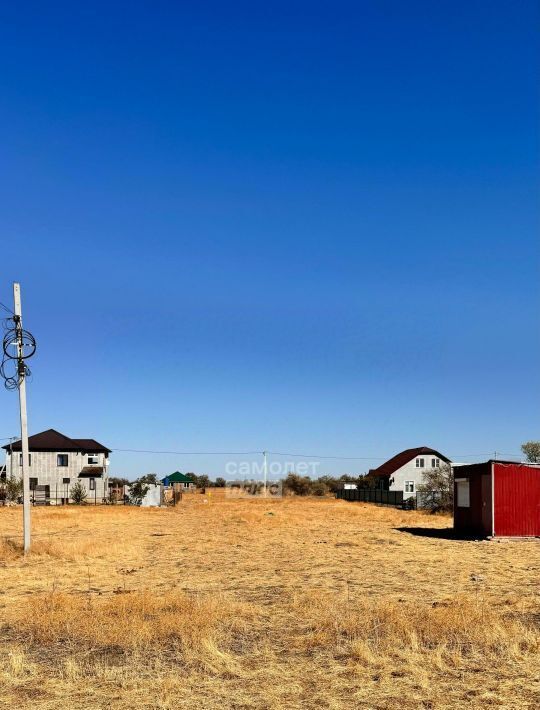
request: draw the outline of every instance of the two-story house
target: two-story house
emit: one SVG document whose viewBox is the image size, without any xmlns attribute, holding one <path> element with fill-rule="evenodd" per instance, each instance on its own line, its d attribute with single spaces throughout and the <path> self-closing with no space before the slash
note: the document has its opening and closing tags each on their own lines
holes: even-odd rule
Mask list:
<svg viewBox="0 0 540 710">
<path fill-rule="evenodd" d="M 108 467 L 111 450 L 93 439 L 75 439 L 68 437 L 53 429 L 29 437 L 29 455 L 28 468 L 32 495 L 36 502 L 47 501 L 62 503 L 69 502 L 71 489 L 77 481 L 81 482 L 87 490 L 87 502 L 101 502 L 108 497 Z M 2 447 L 6 452 L 6 475 L 20 478 L 22 474 L 22 461 L 21 444 L 20 440 Z"/>
<path fill-rule="evenodd" d="M 423 476 L 428 468 L 437 468 L 444 464 L 451 463 L 448 458 L 432 448 L 423 446 L 402 451 L 377 468 L 369 471 L 368 475 L 377 480 L 377 487 L 384 490 L 397 491 L 403 491 L 403 499 L 415 496 L 419 485 L 423 484 Z"/>
</svg>

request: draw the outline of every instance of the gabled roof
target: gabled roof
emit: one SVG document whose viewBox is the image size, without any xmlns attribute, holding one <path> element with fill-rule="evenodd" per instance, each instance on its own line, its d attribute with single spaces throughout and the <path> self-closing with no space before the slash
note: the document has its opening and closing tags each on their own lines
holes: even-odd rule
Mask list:
<svg viewBox="0 0 540 710">
<path fill-rule="evenodd" d="M 29 451 L 85 451 L 110 453 L 111 450 L 101 444 L 93 439 L 72 439 L 53 429 L 49 429 L 29 437 Z M 2 447 L 6 450 L 21 451 L 21 440 L 15 442 L 10 446 L 9 444 Z"/>
<path fill-rule="evenodd" d="M 451 461 L 439 452 L 431 448 L 423 446 L 402 451 L 387 461 L 377 468 L 369 470 L 369 475 L 380 476 L 387 477 L 416 457 L 424 455 L 432 455 L 448 463 Z"/>
<path fill-rule="evenodd" d="M 162 479 L 162 483 L 166 480 L 173 483 L 194 483 L 189 477 L 182 473 L 177 471 L 169 475 L 168 475 Z"/>
</svg>

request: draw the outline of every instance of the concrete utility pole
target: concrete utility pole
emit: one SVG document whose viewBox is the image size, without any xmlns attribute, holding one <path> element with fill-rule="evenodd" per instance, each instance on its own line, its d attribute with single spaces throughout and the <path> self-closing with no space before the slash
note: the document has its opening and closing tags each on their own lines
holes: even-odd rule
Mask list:
<svg viewBox="0 0 540 710">
<path fill-rule="evenodd" d="M 267 457 L 267 452 L 263 450 L 264 464 L 263 468 L 264 480 L 264 491 L 263 496 L 266 497 L 267 495 L 267 478 L 268 474 Z"/>
<path fill-rule="evenodd" d="M 23 540 L 24 552 L 28 553 L 30 549 L 31 541 L 30 500 L 29 471 L 28 427 L 27 422 L 26 389 L 26 379 L 25 374 L 23 337 L 20 287 L 20 283 L 14 283 L 13 287 L 14 303 L 14 312 L 16 317 L 18 317 L 17 330 L 17 339 L 16 343 L 17 351 L 17 364 L 19 380 L 19 385 L 18 389 L 19 393 L 21 436 L 23 492 Z"/>
</svg>

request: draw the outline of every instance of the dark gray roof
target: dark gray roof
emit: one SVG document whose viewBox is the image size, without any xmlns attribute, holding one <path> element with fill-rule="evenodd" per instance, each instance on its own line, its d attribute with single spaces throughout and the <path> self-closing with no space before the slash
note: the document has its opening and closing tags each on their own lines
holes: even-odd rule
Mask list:
<svg viewBox="0 0 540 710">
<path fill-rule="evenodd" d="M 29 451 L 78 451 L 110 453 L 111 450 L 101 444 L 93 439 L 73 439 L 64 435 L 52 428 L 29 437 Z M 2 446 L 6 450 L 21 451 L 21 441 L 19 440 L 10 445 Z"/>
</svg>

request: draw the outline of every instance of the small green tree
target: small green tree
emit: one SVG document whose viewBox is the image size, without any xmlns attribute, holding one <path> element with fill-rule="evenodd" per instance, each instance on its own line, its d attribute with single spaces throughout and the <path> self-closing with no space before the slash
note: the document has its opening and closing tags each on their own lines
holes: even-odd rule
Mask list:
<svg viewBox="0 0 540 710">
<path fill-rule="evenodd" d="M 199 475 L 192 472 L 189 472 L 185 474 L 188 479 L 193 483 L 194 483 L 196 488 L 206 488 L 212 485 L 209 476 L 205 474 Z"/>
<path fill-rule="evenodd" d="M 313 482 L 311 486 L 311 495 L 323 497 L 328 493 L 330 489 L 326 483 L 320 480 Z"/>
<path fill-rule="evenodd" d="M 208 475 L 204 474 L 197 477 L 197 487 L 200 488 L 205 489 L 211 485 L 211 483 Z"/>
<path fill-rule="evenodd" d="M 70 489 L 70 496 L 74 503 L 80 505 L 85 504 L 86 500 L 88 494 L 86 488 L 81 481 L 77 481 Z"/>
<path fill-rule="evenodd" d="M 439 510 L 449 512 L 453 510 L 453 499 L 454 481 L 452 468 L 450 464 L 444 464 L 438 467 L 426 469 L 423 474 L 422 482 L 417 488 L 418 492 L 423 493 L 423 505 L 435 512 Z"/>
<path fill-rule="evenodd" d="M 128 488 L 129 492 L 129 496 L 130 500 L 133 505 L 141 505 L 142 501 L 148 492 L 150 488 L 150 484 L 145 481 L 145 476 L 129 484 Z"/>
<path fill-rule="evenodd" d="M 221 477 L 217 477 L 215 480 L 215 487 L 219 488 L 223 488 L 226 487 L 226 481 L 225 479 Z"/>
<path fill-rule="evenodd" d="M 529 441 L 521 445 L 522 451 L 526 457 L 527 461 L 533 463 L 540 463 L 540 441 Z"/>
<path fill-rule="evenodd" d="M 22 478 L 11 477 L 6 479 L 5 484 L 5 495 L 6 501 L 16 503 L 22 501 L 23 491 L 23 483 Z"/>
<path fill-rule="evenodd" d="M 378 487 L 379 483 L 379 479 L 375 476 L 373 476 L 368 473 L 358 476 L 358 489 L 373 489 Z"/>
<path fill-rule="evenodd" d="M 290 472 L 283 482 L 283 489 L 288 492 L 292 493 L 299 496 L 303 496 L 310 495 L 312 488 L 313 481 L 307 476 L 301 476 L 295 473 Z"/>
</svg>

